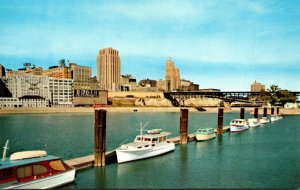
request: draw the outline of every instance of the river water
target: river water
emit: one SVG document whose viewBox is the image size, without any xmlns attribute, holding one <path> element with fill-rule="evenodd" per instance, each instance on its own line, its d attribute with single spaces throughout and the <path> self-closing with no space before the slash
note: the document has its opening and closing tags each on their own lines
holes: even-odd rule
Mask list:
<svg viewBox="0 0 300 190">
<path fill-rule="evenodd" d="M 190 142 L 186 145 L 176 145 L 175 151 L 153 158 L 121 164 L 114 163 L 101 168 L 89 168 L 78 172 L 74 183 L 68 184 L 62 188 L 149 188 L 227 188 L 295 188 L 300 187 L 300 116 L 284 116 L 282 120 L 250 129 L 240 133 L 225 133 L 221 136 L 213 140 L 205 142 Z M 0 115 L 0 146 L 4 145 L 6 140 L 10 140 L 9 152 L 37 149 L 47 150 L 47 153 L 67 159 L 93 154 L 93 131 L 94 115 L 87 114 L 14 114 Z M 169 137 L 179 136 L 179 113 L 140 113 L 107 113 L 107 152 L 116 148 L 125 140 L 133 141 L 138 132 L 140 122 L 145 123 L 149 120 L 149 124 L 145 129 L 160 128 L 173 134 Z M 195 132 L 198 128 L 217 127 L 217 113 L 211 113 L 189 112 L 189 133 Z M 224 114 L 224 125 L 228 125 L 230 120 L 239 117 L 238 112 Z M 246 118 L 252 117 L 247 112 Z"/>
</svg>

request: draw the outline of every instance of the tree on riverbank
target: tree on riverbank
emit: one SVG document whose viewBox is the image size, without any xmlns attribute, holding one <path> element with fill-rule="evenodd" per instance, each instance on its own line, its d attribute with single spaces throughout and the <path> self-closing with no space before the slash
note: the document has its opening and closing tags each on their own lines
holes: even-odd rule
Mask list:
<svg viewBox="0 0 300 190">
<path fill-rule="evenodd" d="M 261 99 L 268 102 L 272 105 L 282 105 L 282 106 L 288 102 L 296 102 L 296 97 L 294 94 L 287 90 L 282 90 L 277 86 L 279 85 L 271 85 L 269 89 L 266 90 L 268 91 L 261 91 Z"/>
</svg>

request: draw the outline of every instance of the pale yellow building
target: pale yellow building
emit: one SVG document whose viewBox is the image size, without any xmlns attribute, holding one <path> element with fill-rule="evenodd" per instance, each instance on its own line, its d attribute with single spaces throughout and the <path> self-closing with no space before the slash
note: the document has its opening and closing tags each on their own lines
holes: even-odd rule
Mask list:
<svg viewBox="0 0 300 190">
<path fill-rule="evenodd" d="M 71 76 L 74 81 L 88 81 L 92 76 L 91 77 L 92 72 L 91 67 L 84 66 L 80 66 L 74 63 L 70 63 L 69 65 L 71 72 Z"/>
<path fill-rule="evenodd" d="M 47 76 L 55 78 L 68 79 L 72 79 L 71 73 L 71 69 L 68 67 L 53 66 L 48 68 L 50 69 L 48 70 L 44 70 L 43 73 L 44 76 Z"/>
<path fill-rule="evenodd" d="M 255 82 L 251 84 L 251 92 L 259 92 L 263 90 L 265 90 L 265 85 L 264 85 L 260 83 L 255 81 Z"/>
<path fill-rule="evenodd" d="M 166 62 L 166 67 L 165 80 L 168 81 L 168 86 L 166 90 L 169 91 L 174 91 L 176 90 L 181 86 L 180 81 L 180 73 L 179 69 L 175 67 L 175 64 L 173 60 L 172 60 L 170 56 L 169 58 Z"/>
<path fill-rule="evenodd" d="M 101 87 L 109 91 L 119 91 L 121 87 L 121 64 L 120 60 L 119 51 L 116 50 L 112 48 L 104 48 L 106 49 L 99 50 L 99 53 L 97 57 L 97 78 L 99 82 Z"/>
</svg>

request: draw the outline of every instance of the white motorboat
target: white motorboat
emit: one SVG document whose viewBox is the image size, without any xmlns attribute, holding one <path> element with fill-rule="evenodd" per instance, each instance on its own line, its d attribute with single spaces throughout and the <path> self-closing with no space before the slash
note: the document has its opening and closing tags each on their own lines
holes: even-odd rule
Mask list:
<svg viewBox="0 0 300 190">
<path fill-rule="evenodd" d="M 126 144 L 121 145 L 120 147 L 116 149 L 117 159 L 118 163 L 122 163 L 147 158 L 160 155 L 174 150 L 176 145 L 172 142 L 167 142 L 167 136 L 171 134 L 172 133 L 166 132 L 161 132 L 153 134 L 154 133 L 143 135 L 142 131 L 145 126 L 140 128 L 141 134 L 137 136 L 136 137 L 134 141 L 134 142 Z M 157 129 L 156 132 L 158 131 Z"/>
<path fill-rule="evenodd" d="M 11 155 L 10 158 L 5 158 L 6 152 L 5 150 L 3 154 L 3 158 L 0 162 L 0 189 L 43 189 L 54 188 L 74 181 L 75 177 L 75 168 L 69 166 L 65 163 L 59 157 L 48 155 L 46 151 L 37 150 L 39 151 L 30 151 L 18 152 Z M 7 148 L 8 141 L 5 147 Z"/>
<path fill-rule="evenodd" d="M 202 129 L 198 129 L 196 133 L 195 132 L 195 137 L 197 141 L 204 141 L 212 139 L 216 137 L 216 135 L 213 128 L 204 128 Z"/>
<path fill-rule="evenodd" d="M 270 121 L 272 122 L 276 121 L 283 118 L 281 117 L 283 116 L 279 116 L 274 114 L 275 115 L 270 115 Z"/>
<path fill-rule="evenodd" d="M 230 125 L 230 132 L 238 132 L 249 129 L 249 126 L 246 120 L 244 119 L 233 119 L 235 120 L 231 120 Z"/>
<path fill-rule="evenodd" d="M 260 123 L 263 124 L 265 124 L 270 123 L 270 119 L 267 117 L 261 117 L 260 119 Z"/>
<path fill-rule="evenodd" d="M 258 118 L 250 118 L 249 117 L 248 122 L 249 127 L 255 127 L 260 125 L 260 122 Z"/>
</svg>

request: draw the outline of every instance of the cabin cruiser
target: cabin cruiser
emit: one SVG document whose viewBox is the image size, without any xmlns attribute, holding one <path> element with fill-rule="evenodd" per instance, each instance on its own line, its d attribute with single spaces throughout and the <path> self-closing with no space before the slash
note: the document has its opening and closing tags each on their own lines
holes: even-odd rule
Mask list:
<svg viewBox="0 0 300 190">
<path fill-rule="evenodd" d="M 267 117 L 261 117 L 260 119 L 260 123 L 263 124 L 270 123 L 270 119 Z"/>
<path fill-rule="evenodd" d="M 260 125 L 261 124 L 259 119 L 257 118 L 250 118 L 249 117 L 248 122 L 249 127 L 255 127 Z"/>
<path fill-rule="evenodd" d="M 147 134 L 143 135 L 142 130 L 143 132 L 142 126 L 140 130 L 141 134 L 137 136 L 136 135 L 135 141 L 130 143 L 121 145 L 120 147 L 116 149 L 117 159 L 118 163 L 122 163 L 136 160 L 143 159 L 159 155 L 172 151 L 175 149 L 175 144 L 172 142 L 168 142 L 166 137 L 172 133 L 166 132 L 161 132 L 161 130 L 159 130 L 155 129 L 155 132 L 151 131 Z"/>
<path fill-rule="evenodd" d="M 54 188 L 74 181 L 75 177 L 75 168 L 72 167 L 63 162 L 60 157 L 53 156 L 51 155 L 47 155 L 47 152 L 42 150 L 28 151 L 18 152 L 11 154 L 9 158 L 5 158 L 6 150 L 4 150 L 2 159 L 0 162 L 0 189 L 43 189 Z M 7 148 L 8 140 L 5 146 Z"/>
<path fill-rule="evenodd" d="M 203 141 L 212 139 L 216 137 L 216 135 L 213 128 L 205 128 L 201 129 L 198 129 L 195 134 L 195 137 L 197 141 Z"/>
<path fill-rule="evenodd" d="M 244 119 L 233 119 L 232 121 L 231 119 L 230 126 L 230 132 L 238 132 L 249 129 L 249 126 L 246 120 Z"/>
</svg>

